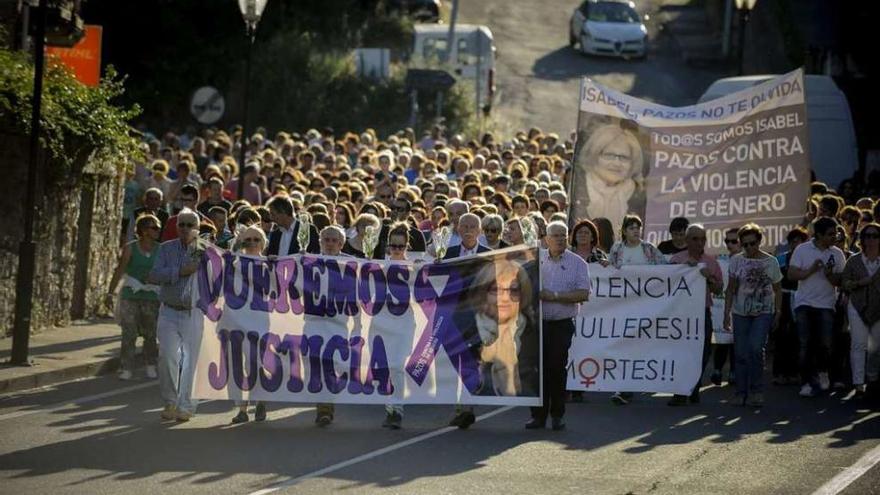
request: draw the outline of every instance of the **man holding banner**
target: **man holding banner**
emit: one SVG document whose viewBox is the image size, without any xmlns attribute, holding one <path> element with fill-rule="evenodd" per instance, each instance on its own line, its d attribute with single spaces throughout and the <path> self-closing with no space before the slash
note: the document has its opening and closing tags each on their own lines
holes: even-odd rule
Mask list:
<svg viewBox="0 0 880 495">
<path fill-rule="evenodd" d="M 549 224 L 547 228 L 547 238 L 548 250 L 542 251 L 540 260 L 541 268 L 542 288 L 540 295 L 542 303 L 543 355 L 544 365 L 543 388 L 543 406 L 531 408 L 531 420 L 525 424 L 527 429 L 541 429 L 545 427 L 548 414 L 552 417 L 552 430 L 561 430 L 565 428 L 563 417 L 565 410 L 566 367 L 568 360 L 568 353 L 575 329 L 574 318 L 578 313 L 580 304 L 588 300 L 590 293 L 590 279 L 588 265 L 580 256 L 566 249 L 568 229 L 565 223 L 556 221 Z"/>
<path fill-rule="evenodd" d="M 711 348 L 712 323 L 711 310 L 713 303 L 712 294 L 719 294 L 723 287 L 723 274 L 719 264 L 715 258 L 705 253 L 705 248 L 707 240 L 705 228 L 699 224 L 692 224 L 687 227 L 685 235 L 687 250 L 675 254 L 670 260 L 670 264 L 686 264 L 693 267 L 703 264 L 699 273 L 706 278 L 707 289 L 706 293 L 705 328 L 702 357 L 700 372 L 704 370 L 709 360 Z M 689 398 L 691 403 L 700 403 L 700 379 L 698 379 Z M 670 406 L 687 405 L 688 397 L 676 394 L 669 402 Z"/>
</svg>

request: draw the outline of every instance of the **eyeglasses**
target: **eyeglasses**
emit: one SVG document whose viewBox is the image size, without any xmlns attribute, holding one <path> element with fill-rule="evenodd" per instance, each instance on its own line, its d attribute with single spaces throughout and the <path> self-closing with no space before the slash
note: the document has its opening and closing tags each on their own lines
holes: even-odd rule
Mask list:
<svg viewBox="0 0 880 495">
<path fill-rule="evenodd" d="M 500 293 L 508 293 L 510 299 L 514 301 L 519 301 L 521 297 L 521 290 L 519 286 L 515 286 L 508 288 L 500 288 L 496 286 L 489 287 L 488 293 L 496 298 Z"/>
<path fill-rule="evenodd" d="M 403 250 L 407 248 L 407 245 L 405 244 L 388 244 L 388 247 L 391 249 L 399 250 Z"/>
<path fill-rule="evenodd" d="M 745 248 L 747 248 L 760 245 L 759 244 L 758 241 L 752 241 L 748 242 L 742 242 L 742 246 Z"/>
<path fill-rule="evenodd" d="M 628 162 L 631 160 L 631 156 L 612 153 L 601 153 L 600 158 L 610 161 L 614 160 L 622 162 Z"/>
<path fill-rule="evenodd" d="M 486 233 L 495 234 L 500 232 L 500 229 L 498 228 L 485 228 L 482 230 Z"/>
<path fill-rule="evenodd" d="M 737 239 L 726 239 L 724 240 L 725 244 L 739 244 L 739 240 Z"/>
<path fill-rule="evenodd" d="M 194 223 L 183 222 L 177 224 L 177 227 L 181 229 L 188 229 L 195 228 L 197 225 Z"/>
</svg>

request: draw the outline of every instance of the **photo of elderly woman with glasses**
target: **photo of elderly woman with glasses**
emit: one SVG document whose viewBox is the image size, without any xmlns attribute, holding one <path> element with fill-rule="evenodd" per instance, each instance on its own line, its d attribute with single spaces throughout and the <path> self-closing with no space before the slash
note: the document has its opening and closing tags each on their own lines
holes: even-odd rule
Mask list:
<svg viewBox="0 0 880 495">
<path fill-rule="evenodd" d="M 469 295 L 456 315 L 456 324 L 479 362 L 481 381 L 478 395 L 499 396 L 535 396 L 539 395 L 538 323 L 536 318 L 537 296 L 534 285 L 524 265 L 514 260 L 497 258 L 492 261 L 484 261 L 477 270 Z"/>
<path fill-rule="evenodd" d="M 575 160 L 578 180 L 574 183 L 572 217 L 577 218 L 607 218 L 615 225 L 620 225 L 625 215 L 632 212 L 644 218 L 646 200 L 643 174 L 644 154 L 636 133 L 622 125 L 624 121 L 600 125 L 591 132 L 578 132 L 578 141 L 585 140 L 585 144 L 579 150 Z"/>
</svg>

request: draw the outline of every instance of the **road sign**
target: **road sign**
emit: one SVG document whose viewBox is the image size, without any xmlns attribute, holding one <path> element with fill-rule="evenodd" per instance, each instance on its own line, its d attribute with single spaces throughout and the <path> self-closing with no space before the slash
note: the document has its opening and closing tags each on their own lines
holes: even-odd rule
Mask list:
<svg viewBox="0 0 880 495">
<path fill-rule="evenodd" d="M 225 101 L 221 93 L 216 88 L 209 86 L 204 86 L 195 91 L 191 99 L 190 105 L 190 109 L 193 116 L 199 123 L 208 125 L 216 123 L 223 116 L 225 109 Z"/>
<path fill-rule="evenodd" d="M 76 79 L 88 86 L 98 86 L 100 80 L 102 27 L 95 25 L 86 25 L 85 34 L 76 44 L 69 48 L 50 46 L 46 48 L 46 54 L 70 69 Z"/>
<path fill-rule="evenodd" d="M 418 69 L 408 69 L 406 76 L 406 86 L 411 89 L 420 90 L 437 91 L 446 89 L 455 84 L 455 78 L 447 72 L 442 70 Z"/>
</svg>

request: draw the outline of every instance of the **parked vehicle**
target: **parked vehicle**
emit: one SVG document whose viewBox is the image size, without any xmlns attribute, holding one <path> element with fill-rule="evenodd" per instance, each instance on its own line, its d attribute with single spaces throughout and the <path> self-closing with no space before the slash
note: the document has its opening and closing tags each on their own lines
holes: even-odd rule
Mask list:
<svg viewBox="0 0 880 495">
<path fill-rule="evenodd" d="M 386 5 L 388 11 L 396 11 L 403 12 L 419 22 L 440 22 L 440 13 L 442 2 L 441 0 L 387 0 Z"/>
<path fill-rule="evenodd" d="M 495 94 L 495 65 L 496 49 L 492 32 L 486 25 L 456 24 L 451 52 L 448 46 L 449 26 L 434 24 L 415 24 L 414 29 L 414 39 L 410 65 L 417 66 L 443 68 L 460 81 L 468 81 L 474 86 L 476 100 L 485 113 L 490 111 Z"/>
<path fill-rule="evenodd" d="M 647 56 L 648 40 L 647 30 L 635 8 L 635 4 L 631 1 L 599 0 L 586 0 L 573 11 L 570 21 L 569 44 L 573 49 L 578 44 L 583 54 L 609 56 L 628 58 L 643 58 Z"/>
<path fill-rule="evenodd" d="M 842 180 L 853 177 L 859 168 L 858 148 L 851 114 L 847 99 L 830 76 L 820 75 L 805 75 L 805 92 L 810 144 L 810 161 L 817 178 L 836 189 Z M 724 78 L 713 82 L 700 98 L 700 104 L 761 83 L 778 76 L 774 75 L 754 75 L 750 76 Z"/>
</svg>

